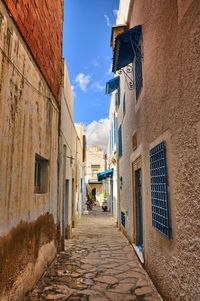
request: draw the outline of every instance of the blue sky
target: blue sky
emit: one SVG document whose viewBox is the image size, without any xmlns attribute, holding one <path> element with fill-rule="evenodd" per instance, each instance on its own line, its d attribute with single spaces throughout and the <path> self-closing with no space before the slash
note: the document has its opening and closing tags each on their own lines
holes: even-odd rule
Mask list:
<svg viewBox="0 0 200 301">
<path fill-rule="evenodd" d="M 82 122 L 88 124 L 95 120 L 99 120 L 108 116 L 110 97 L 105 95 L 105 83 L 113 77 L 113 73 L 109 73 L 112 61 L 112 52 L 110 46 L 111 27 L 116 21 L 116 9 L 118 9 L 119 4 L 119 0 L 65 0 L 64 33 L 63 54 L 66 59 L 71 82 L 71 83 L 74 88 L 74 118 L 75 122 Z"/>
</svg>

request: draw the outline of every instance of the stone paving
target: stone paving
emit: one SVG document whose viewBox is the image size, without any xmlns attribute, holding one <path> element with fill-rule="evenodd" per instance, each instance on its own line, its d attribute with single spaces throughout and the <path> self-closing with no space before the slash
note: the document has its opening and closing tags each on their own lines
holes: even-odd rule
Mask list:
<svg viewBox="0 0 200 301">
<path fill-rule="evenodd" d="M 29 301 L 49 300 L 68 301 L 131 301 L 135 300 L 142 301 L 160 301 L 162 300 L 145 271 L 140 264 L 128 241 L 114 225 L 114 221 L 108 213 L 101 213 L 95 210 L 92 214 L 84 215 L 79 223 L 77 228 L 73 230 L 73 238 L 66 241 L 66 250 L 59 255 L 56 260 L 48 269 L 35 288 L 26 300 Z"/>
</svg>

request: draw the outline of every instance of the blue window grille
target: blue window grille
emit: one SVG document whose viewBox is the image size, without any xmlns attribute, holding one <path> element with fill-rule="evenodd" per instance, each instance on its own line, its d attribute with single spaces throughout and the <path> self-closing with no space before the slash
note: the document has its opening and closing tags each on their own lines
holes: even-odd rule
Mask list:
<svg viewBox="0 0 200 301">
<path fill-rule="evenodd" d="M 163 142 L 159 144 L 150 150 L 150 161 L 151 183 L 151 188 L 152 210 L 152 225 L 163 234 L 169 238 L 171 237 L 171 232 L 170 219 L 168 199 L 167 171 L 166 152 L 166 148 L 164 140 Z"/>
<path fill-rule="evenodd" d="M 143 82 L 142 65 L 142 60 L 141 47 L 141 43 L 139 43 L 136 49 L 135 60 L 135 84 L 136 96 L 136 100 L 137 100 L 140 94 L 141 90 L 143 86 Z"/>
<path fill-rule="evenodd" d="M 118 129 L 118 158 L 122 156 L 122 131 L 121 124 Z"/>
<path fill-rule="evenodd" d="M 126 224 L 125 218 L 125 214 L 122 210 L 121 212 L 121 223 L 125 228 L 125 222 Z"/>
</svg>

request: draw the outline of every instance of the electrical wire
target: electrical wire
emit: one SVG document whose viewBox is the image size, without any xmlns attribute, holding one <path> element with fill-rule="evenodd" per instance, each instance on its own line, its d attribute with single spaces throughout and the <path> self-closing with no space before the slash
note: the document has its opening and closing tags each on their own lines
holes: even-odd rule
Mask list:
<svg viewBox="0 0 200 301">
<path fill-rule="evenodd" d="M 24 76 L 24 75 L 14 63 L 5 52 L 0 46 L 0 50 L 2 54 L 6 59 L 9 64 L 12 65 L 17 72 L 24 80 L 27 85 L 31 88 L 32 88 L 32 90 L 38 94 L 38 95 L 43 96 L 43 97 L 48 99 L 57 111 L 58 111 L 58 109 L 49 96 L 43 93 L 39 90 L 31 83 L 29 79 Z"/>
</svg>

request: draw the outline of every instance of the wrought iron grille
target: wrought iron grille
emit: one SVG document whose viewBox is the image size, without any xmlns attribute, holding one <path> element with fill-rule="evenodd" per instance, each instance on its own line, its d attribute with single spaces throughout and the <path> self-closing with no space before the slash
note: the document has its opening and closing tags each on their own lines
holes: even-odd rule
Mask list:
<svg viewBox="0 0 200 301">
<path fill-rule="evenodd" d="M 125 214 L 122 210 L 121 213 L 121 223 L 125 228 Z"/>
<path fill-rule="evenodd" d="M 167 173 L 166 150 L 165 141 L 159 144 L 150 150 L 150 161 L 151 183 L 151 188 L 152 210 L 152 222 L 153 226 L 163 234 L 169 238 L 171 237 L 170 217 L 169 212 L 168 196 Z"/>
<path fill-rule="evenodd" d="M 135 83 L 136 97 L 136 101 L 138 98 L 140 93 L 143 86 L 143 82 L 142 65 L 142 59 L 141 46 L 139 43 L 136 49 L 135 62 Z"/>
</svg>

